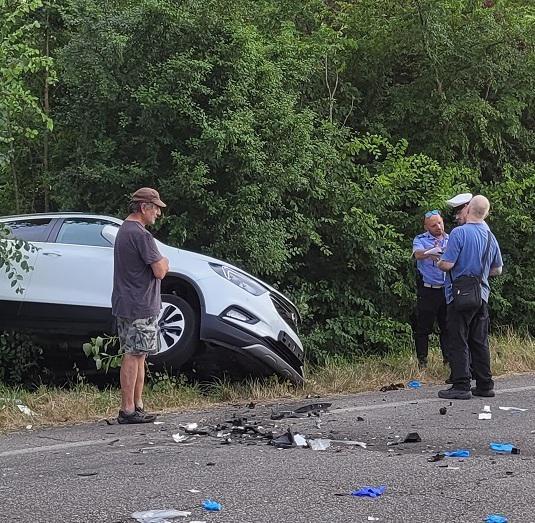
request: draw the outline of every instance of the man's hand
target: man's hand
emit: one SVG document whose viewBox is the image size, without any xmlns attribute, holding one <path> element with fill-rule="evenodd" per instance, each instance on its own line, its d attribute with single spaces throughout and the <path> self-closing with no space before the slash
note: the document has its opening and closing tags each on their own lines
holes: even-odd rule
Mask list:
<svg viewBox="0 0 535 523">
<path fill-rule="evenodd" d="M 443 271 L 446 272 L 448 272 L 453 268 L 454 264 L 455 263 L 448 262 L 443 260 L 439 260 L 437 264 L 438 268 Z"/>
<path fill-rule="evenodd" d="M 159 261 L 152 263 L 151 266 L 155 278 L 161 280 L 165 277 L 169 270 L 169 261 L 167 257 L 162 257 Z"/>
<path fill-rule="evenodd" d="M 497 267 L 491 267 L 489 274 L 489 276 L 493 277 L 494 276 L 498 276 L 502 274 L 502 271 L 503 267 L 501 266 Z"/>
</svg>

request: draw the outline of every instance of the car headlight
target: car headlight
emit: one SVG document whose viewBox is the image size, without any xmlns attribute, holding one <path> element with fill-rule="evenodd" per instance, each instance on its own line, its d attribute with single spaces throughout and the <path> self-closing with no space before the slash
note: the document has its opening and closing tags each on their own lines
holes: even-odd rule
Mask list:
<svg viewBox="0 0 535 523">
<path fill-rule="evenodd" d="M 234 269 L 227 266 L 211 263 L 210 264 L 211 268 L 219 275 L 224 278 L 253 295 L 258 296 L 267 292 L 268 290 L 247 276 Z"/>
</svg>

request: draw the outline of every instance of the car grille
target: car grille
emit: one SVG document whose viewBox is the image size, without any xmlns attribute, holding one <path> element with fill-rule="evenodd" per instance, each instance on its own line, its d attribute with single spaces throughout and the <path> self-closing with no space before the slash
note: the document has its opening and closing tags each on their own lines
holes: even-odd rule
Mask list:
<svg viewBox="0 0 535 523">
<path fill-rule="evenodd" d="M 300 359 L 297 354 L 293 352 L 281 341 L 277 341 L 271 338 L 265 337 L 264 341 L 269 348 L 276 354 L 293 368 L 297 370 L 300 369 L 303 364 L 302 355 Z"/>
<path fill-rule="evenodd" d="M 298 324 L 299 316 L 297 311 L 292 304 L 276 294 L 270 293 L 270 297 L 275 308 L 284 321 L 298 334 Z"/>
</svg>

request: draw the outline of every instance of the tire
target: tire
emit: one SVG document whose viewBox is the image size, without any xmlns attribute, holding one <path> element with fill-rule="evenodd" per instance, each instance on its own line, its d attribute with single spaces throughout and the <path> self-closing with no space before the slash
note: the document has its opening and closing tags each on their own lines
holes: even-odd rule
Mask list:
<svg viewBox="0 0 535 523">
<path fill-rule="evenodd" d="M 178 369 L 193 356 L 199 345 L 199 320 L 198 316 L 190 304 L 180 297 L 170 294 L 162 294 L 162 308 L 158 320 L 160 331 L 160 352 L 149 357 L 149 361 L 157 368 L 167 368 Z"/>
</svg>

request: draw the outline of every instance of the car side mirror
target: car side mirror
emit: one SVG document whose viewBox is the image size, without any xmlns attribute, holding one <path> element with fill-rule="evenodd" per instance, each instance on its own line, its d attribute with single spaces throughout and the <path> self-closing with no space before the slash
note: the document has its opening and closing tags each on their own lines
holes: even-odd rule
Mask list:
<svg viewBox="0 0 535 523">
<path fill-rule="evenodd" d="M 116 237 L 118 231 L 118 227 L 110 225 L 105 225 L 102 230 L 101 234 L 106 240 L 110 242 L 112 246 L 114 245 Z"/>
</svg>

